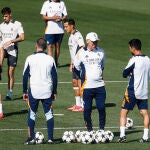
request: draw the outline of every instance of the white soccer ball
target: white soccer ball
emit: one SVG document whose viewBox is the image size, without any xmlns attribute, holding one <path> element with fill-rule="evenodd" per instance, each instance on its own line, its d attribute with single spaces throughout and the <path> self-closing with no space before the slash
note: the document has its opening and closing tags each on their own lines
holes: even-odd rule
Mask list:
<svg viewBox="0 0 150 150">
<path fill-rule="evenodd" d="M 42 132 L 36 132 L 35 134 L 35 138 L 36 144 L 42 144 L 44 141 L 44 136 Z"/>
<path fill-rule="evenodd" d="M 105 132 L 101 130 L 99 130 L 95 132 L 94 137 L 94 141 L 97 143 L 101 143 L 102 142 L 103 144 L 106 140 L 105 136 Z"/>
<path fill-rule="evenodd" d="M 68 143 L 75 142 L 75 136 L 73 131 L 66 131 L 63 133 L 62 140 L 62 141 Z"/>
<path fill-rule="evenodd" d="M 108 131 L 105 131 L 106 142 L 112 142 L 112 141 L 114 137 L 114 135 L 112 131 L 106 130 Z"/>
<path fill-rule="evenodd" d="M 133 120 L 132 119 L 127 117 L 126 124 L 126 129 L 131 129 L 133 126 Z"/>
<path fill-rule="evenodd" d="M 106 139 L 105 132 L 102 132 L 100 139 L 100 143 L 106 143 Z"/>
<path fill-rule="evenodd" d="M 83 131 L 81 135 L 81 143 L 85 144 L 89 144 L 93 142 L 94 138 L 93 140 L 93 136 L 90 132 L 86 131 Z"/>
<path fill-rule="evenodd" d="M 81 142 L 82 131 L 78 130 L 75 132 L 75 136 L 76 142 Z"/>
</svg>

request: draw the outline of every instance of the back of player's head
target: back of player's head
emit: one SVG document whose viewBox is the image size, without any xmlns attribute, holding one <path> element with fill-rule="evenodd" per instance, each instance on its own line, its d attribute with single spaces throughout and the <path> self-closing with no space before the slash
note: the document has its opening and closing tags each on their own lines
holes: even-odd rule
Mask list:
<svg viewBox="0 0 150 150">
<path fill-rule="evenodd" d="M 1 11 L 2 15 L 5 14 L 11 14 L 11 9 L 8 7 L 4 7 L 4 9 L 3 7 Z"/>
<path fill-rule="evenodd" d="M 45 50 L 47 47 L 47 43 L 45 39 L 41 38 L 39 38 L 36 43 L 38 47 L 39 47 L 43 50 Z"/>
<path fill-rule="evenodd" d="M 129 46 L 132 47 L 133 47 L 137 50 L 141 50 L 142 44 L 140 40 L 138 39 L 133 39 L 129 41 Z"/>
<path fill-rule="evenodd" d="M 69 23 L 67 24 L 71 25 L 75 26 L 75 22 L 74 19 L 70 18 L 67 18 L 63 20 L 64 22 L 65 23 Z"/>
</svg>

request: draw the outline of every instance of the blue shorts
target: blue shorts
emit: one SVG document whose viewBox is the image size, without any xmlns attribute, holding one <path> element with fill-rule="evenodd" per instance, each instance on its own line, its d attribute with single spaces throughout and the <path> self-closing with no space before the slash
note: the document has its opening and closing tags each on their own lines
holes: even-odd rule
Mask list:
<svg viewBox="0 0 150 150">
<path fill-rule="evenodd" d="M 63 37 L 64 34 L 63 33 L 61 34 L 45 34 L 45 38 L 47 42 L 48 46 L 49 44 L 53 44 L 57 43 L 61 44 Z"/>
<path fill-rule="evenodd" d="M 16 67 L 17 66 L 18 56 L 18 47 L 16 46 L 14 46 L 15 54 L 16 52 L 16 57 L 9 54 L 8 54 L 7 50 L 4 50 L 4 57 L 7 58 L 7 65 L 12 67 Z"/>
<path fill-rule="evenodd" d="M 80 79 L 79 75 L 77 75 L 77 74 L 74 70 L 73 68 L 72 71 L 72 78 L 77 80 Z"/>
<path fill-rule="evenodd" d="M 142 100 L 144 99 L 140 100 L 142 99 L 135 99 L 137 98 L 133 95 L 129 95 L 125 93 L 124 100 L 123 98 L 122 105 L 122 109 L 131 110 L 133 110 L 134 106 L 137 105 L 139 110 L 144 109 L 146 109 L 147 111 L 148 107 L 148 100 L 146 99 Z"/>
</svg>

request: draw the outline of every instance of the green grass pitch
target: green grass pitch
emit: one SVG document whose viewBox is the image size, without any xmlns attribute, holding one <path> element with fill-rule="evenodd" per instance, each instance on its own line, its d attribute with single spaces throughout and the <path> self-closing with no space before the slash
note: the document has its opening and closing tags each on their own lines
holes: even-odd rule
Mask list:
<svg viewBox="0 0 150 150">
<path fill-rule="evenodd" d="M 43 144 L 42 145 L 28 146 L 23 145 L 23 143 L 27 137 L 27 104 L 22 99 L 22 84 L 21 86 L 23 68 L 26 57 L 34 52 L 35 40 L 40 37 L 44 37 L 44 23 L 41 17 L 40 12 L 44 0 L 27 0 L 23 1 L 19 0 L 0 0 L 0 8 L 7 6 L 11 7 L 14 19 L 21 21 L 23 24 L 25 32 L 25 41 L 20 43 L 19 44 L 19 59 L 15 74 L 15 84 L 13 92 L 13 101 L 3 101 L 3 110 L 6 117 L 0 120 L 0 150 L 36 150 L 44 150 L 48 149 L 57 150 L 73 150 L 77 149 L 88 150 L 94 149 L 96 150 L 100 149 L 107 150 L 121 150 L 125 149 L 132 150 L 139 149 L 143 150 L 149 148 L 150 144 L 141 144 L 136 141 L 141 138 L 143 133 L 142 124 L 142 119 L 138 112 L 137 108 L 128 114 L 134 121 L 134 128 L 127 131 L 127 137 L 128 143 L 122 144 L 115 143 L 119 136 L 119 118 L 120 106 L 124 91 L 127 85 L 127 80 L 122 78 L 122 71 L 131 56 L 128 47 L 128 41 L 133 38 L 140 38 L 143 44 L 143 52 L 150 56 L 150 26 L 150 10 L 149 12 L 150 0 L 93 0 L 89 1 L 85 0 L 64 0 L 66 4 L 68 12 L 68 16 L 75 19 L 76 23 L 76 27 L 83 35 L 85 39 L 87 33 L 92 31 L 97 32 L 101 40 L 99 44 L 105 50 L 106 56 L 106 64 L 104 72 L 104 78 L 106 82 L 107 97 L 106 104 L 107 117 L 106 122 L 106 128 L 114 132 L 115 137 L 112 143 L 106 144 L 96 144 L 86 145 L 78 143 L 73 143 L 69 144 L 61 143 L 53 145 Z M 57 99 L 53 104 L 54 114 L 65 114 L 62 116 L 55 115 L 55 127 L 54 138 L 58 141 L 61 139 L 62 135 L 65 130 L 71 130 L 75 131 L 78 129 L 85 130 L 84 125 L 82 112 L 73 113 L 65 109 L 74 103 L 74 99 L 71 81 L 71 76 L 68 65 L 70 61 L 70 58 L 67 44 L 68 34 L 65 34 L 61 48 L 61 52 L 59 62 L 61 66 L 58 70 L 58 94 Z M 42 108 L 40 103 L 36 121 L 36 131 L 40 131 L 44 133 L 45 137 L 47 137 L 45 119 Z M 6 60 L 5 60 L 3 69 L 2 80 L 0 83 L 0 90 L 4 99 L 7 92 L 7 69 Z M 97 110 L 93 109 L 92 117 L 94 126 L 96 131 L 98 125 L 98 121 Z M 94 102 L 92 106 L 96 106 Z"/>
</svg>

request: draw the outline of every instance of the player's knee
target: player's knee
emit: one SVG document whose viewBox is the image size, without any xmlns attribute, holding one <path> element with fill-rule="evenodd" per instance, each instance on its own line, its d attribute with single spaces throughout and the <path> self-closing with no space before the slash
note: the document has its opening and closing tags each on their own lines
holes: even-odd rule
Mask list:
<svg viewBox="0 0 150 150">
<path fill-rule="evenodd" d="M 35 122 L 36 115 L 37 114 L 30 109 L 29 114 L 30 112 L 30 119 L 34 120 Z"/>
<path fill-rule="evenodd" d="M 51 110 L 48 111 L 50 112 L 45 113 L 45 116 L 47 121 L 51 119 L 52 117 L 53 119 L 53 114 Z"/>
<path fill-rule="evenodd" d="M 73 87 L 78 87 L 78 83 L 77 80 L 73 80 L 72 83 Z"/>
</svg>

